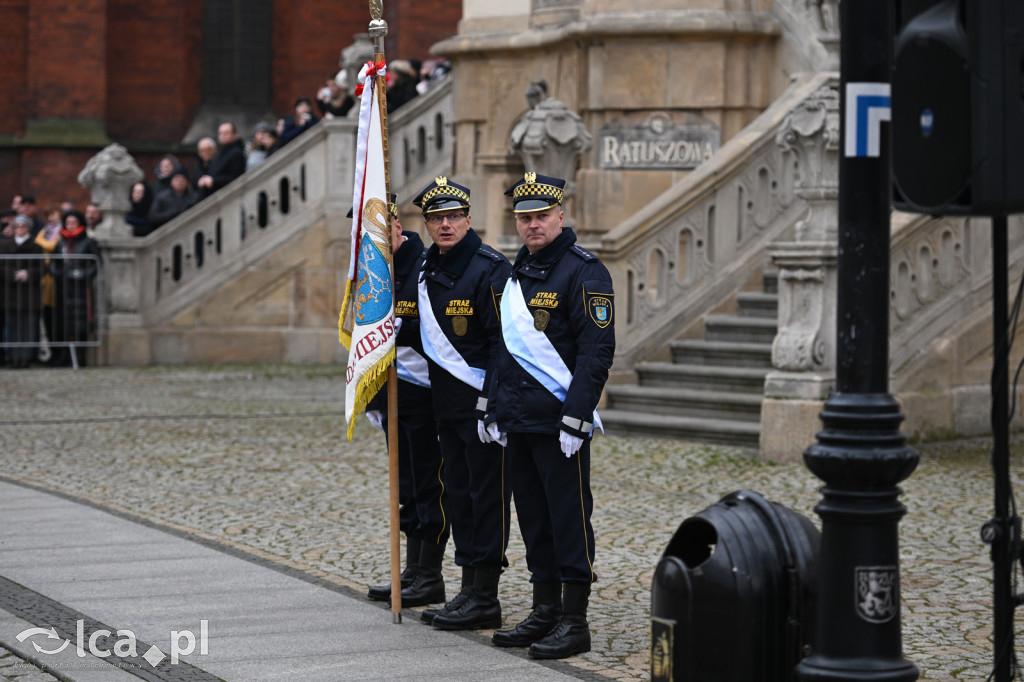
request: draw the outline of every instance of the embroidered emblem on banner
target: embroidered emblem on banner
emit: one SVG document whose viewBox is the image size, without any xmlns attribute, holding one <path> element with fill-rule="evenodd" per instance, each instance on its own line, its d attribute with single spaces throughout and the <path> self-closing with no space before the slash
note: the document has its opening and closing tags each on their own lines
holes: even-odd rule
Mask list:
<svg viewBox="0 0 1024 682">
<path fill-rule="evenodd" d="M 465 336 L 468 330 L 468 319 L 463 316 L 455 316 L 452 320 L 453 331 L 458 336 Z"/>
<path fill-rule="evenodd" d="M 896 616 L 898 609 L 898 569 L 894 566 L 855 567 L 856 593 L 856 606 L 858 615 L 864 620 L 873 623 L 885 623 Z"/>
<path fill-rule="evenodd" d="M 587 310 L 592 320 L 598 327 L 603 328 L 607 327 L 610 323 L 612 319 L 613 311 L 611 299 L 604 296 L 592 295 L 587 298 Z"/>
<path fill-rule="evenodd" d="M 536 310 L 534 313 L 534 328 L 539 331 L 544 331 L 547 327 L 550 320 L 550 313 L 545 310 Z"/>
</svg>

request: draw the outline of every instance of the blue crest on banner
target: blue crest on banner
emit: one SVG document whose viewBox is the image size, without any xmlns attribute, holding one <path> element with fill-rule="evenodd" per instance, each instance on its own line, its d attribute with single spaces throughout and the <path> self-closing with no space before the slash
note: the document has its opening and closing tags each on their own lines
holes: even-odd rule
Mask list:
<svg viewBox="0 0 1024 682">
<path fill-rule="evenodd" d="M 378 322 L 390 313 L 393 299 L 392 286 L 389 266 L 386 258 L 377 245 L 368 235 L 364 235 L 360 250 L 360 276 L 356 285 L 354 313 L 356 325 L 366 325 Z"/>
</svg>

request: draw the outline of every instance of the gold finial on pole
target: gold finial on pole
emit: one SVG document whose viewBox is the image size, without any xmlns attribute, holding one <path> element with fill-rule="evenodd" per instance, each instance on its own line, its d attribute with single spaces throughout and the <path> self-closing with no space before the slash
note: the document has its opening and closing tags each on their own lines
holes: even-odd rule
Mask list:
<svg viewBox="0 0 1024 682">
<path fill-rule="evenodd" d="M 382 0 L 369 0 L 369 9 L 371 17 L 374 21 L 378 21 L 382 19 L 383 13 L 383 9 Z"/>
</svg>

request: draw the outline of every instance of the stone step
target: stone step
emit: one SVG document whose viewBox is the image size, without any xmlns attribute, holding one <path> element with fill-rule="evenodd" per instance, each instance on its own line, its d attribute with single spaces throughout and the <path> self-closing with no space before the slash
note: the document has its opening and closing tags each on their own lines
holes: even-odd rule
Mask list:
<svg viewBox="0 0 1024 682">
<path fill-rule="evenodd" d="M 771 343 L 712 342 L 701 339 L 687 339 L 670 342 L 670 350 L 673 363 L 687 364 L 722 365 L 734 367 L 752 367 L 771 368 Z"/>
<path fill-rule="evenodd" d="M 732 419 L 755 422 L 759 422 L 762 399 L 760 394 L 749 394 L 726 391 L 702 390 L 647 386 L 619 385 L 606 388 L 610 409 L 629 411 L 647 414 L 659 414 L 690 417 Z"/>
<path fill-rule="evenodd" d="M 710 315 L 705 318 L 705 338 L 710 341 L 729 341 L 749 343 L 771 343 L 775 338 L 777 331 L 777 320 L 773 318 L 744 317 L 729 315 Z"/>
<path fill-rule="evenodd" d="M 738 313 L 742 318 L 751 317 L 777 319 L 778 303 L 778 295 L 776 294 L 761 292 L 739 292 L 737 295 Z"/>
<path fill-rule="evenodd" d="M 640 386 L 654 386 L 672 388 L 681 388 L 710 391 L 749 392 L 763 395 L 764 380 L 769 370 L 767 368 L 711 366 L 662 362 L 647 362 L 635 366 Z"/>
<path fill-rule="evenodd" d="M 600 410 L 600 415 L 609 435 L 636 435 L 654 437 L 676 438 L 701 442 L 726 444 L 755 449 L 759 445 L 760 425 L 755 422 L 645 413 L 613 409 Z"/>
</svg>

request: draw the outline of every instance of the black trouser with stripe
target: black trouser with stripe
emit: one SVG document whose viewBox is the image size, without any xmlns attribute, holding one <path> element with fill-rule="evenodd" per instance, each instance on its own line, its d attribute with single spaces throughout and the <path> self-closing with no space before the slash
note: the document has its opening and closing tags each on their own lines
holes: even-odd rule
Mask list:
<svg viewBox="0 0 1024 682">
<path fill-rule="evenodd" d="M 531 582 L 566 582 L 593 583 L 594 535 L 591 520 L 593 501 L 590 485 L 590 442 L 585 440 L 579 452 L 567 458 L 562 452 L 557 435 L 530 433 L 509 433 L 507 449 L 510 475 L 520 529 L 526 548 L 527 566 L 532 575 Z"/>
<path fill-rule="evenodd" d="M 506 468 L 504 448 L 496 443 L 481 443 L 478 436 L 476 420 L 463 420 L 455 422 L 438 422 L 438 434 L 444 461 L 446 493 L 455 548 L 455 564 L 466 567 L 507 565 L 505 554 L 509 537 L 511 488 L 505 476 Z"/>
<path fill-rule="evenodd" d="M 399 519 L 401 531 L 406 535 L 433 544 L 445 545 L 450 532 L 443 481 L 443 462 L 437 435 L 436 421 L 432 412 L 420 414 L 400 411 L 398 426 L 399 490 L 400 512 Z M 388 432 L 388 418 L 384 416 L 383 423 L 385 436 Z"/>
</svg>

